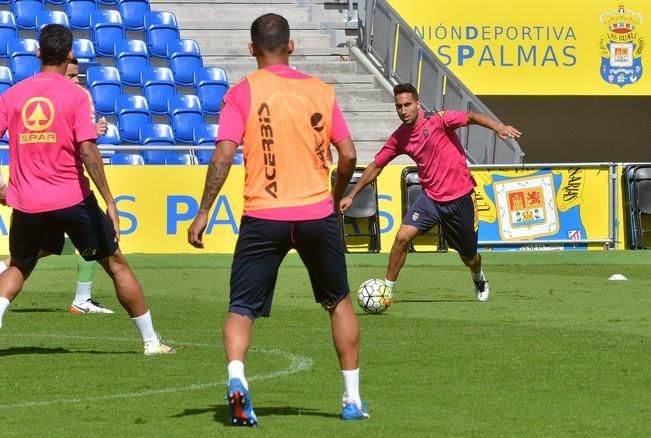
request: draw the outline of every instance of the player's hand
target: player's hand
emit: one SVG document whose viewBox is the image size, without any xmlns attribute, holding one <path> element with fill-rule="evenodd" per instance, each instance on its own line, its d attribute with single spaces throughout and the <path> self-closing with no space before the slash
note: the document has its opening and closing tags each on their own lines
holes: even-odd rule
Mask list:
<svg viewBox="0 0 651 438">
<path fill-rule="evenodd" d="M 345 212 L 351 206 L 353 202 L 353 198 L 351 196 L 347 196 L 343 198 L 342 198 L 339 204 L 339 207 L 341 212 Z"/>
<path fill-rule="evenodd" d="M 512 126 L 508 125 L 501 125 L 496 131 L 498 135 L 501 139 L 514 138 L 519 138 L 522 134 L 521 132 Z"/>
<path fill-rule="evenodd" d="M 101 117 L 99 121 L 96 123 L 96 127 L 97 135 L 100 136 L 105 135 L 107 131 L 108 124 L 105 118 L 106 117 Z"/>
<path fill-rule="evenodd" d="M 6 206 L 6 193 L 7 187 L 6 185 L 2 185 L 0 188 L 0 204 Z"/>
<path fill-rule="evenodd" d="M 120 238 L 120 234 L 119 219 L 117 208 L 115 202 L 112 202 L 107 205 L 107 214 L 113 225 L 116 235 L 116 239 L 119 243 Z"/>
<path fill-rule="evenodd" d="M 205 230 L 207 225 L 208 215 L 208 211 L 201 209 L 188 229 L 188 240 L 189 244 L 195 247 L 200 249 L 204 248 L 203 240 L 203 234 Z"/>
</svg>

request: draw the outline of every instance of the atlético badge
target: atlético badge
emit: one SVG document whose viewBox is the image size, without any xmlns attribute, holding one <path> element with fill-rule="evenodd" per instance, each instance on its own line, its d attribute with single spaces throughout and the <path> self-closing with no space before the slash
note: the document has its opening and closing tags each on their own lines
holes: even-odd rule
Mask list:
<svg viewBox="0 0 651 438">
<path fill-rule="evenodd" d="M 606 28 L 600 42 L 600 49 L 602 60 L 600 70 L 602 78 L 610 84 L 614 84 L 620 87 L 638 82 L 643 74 L 642 57 L 645 42 L 638 27 L 643 23 L 643 16 L 636 12 L 624 9 L 624 5 L 620 5 L 618 9 L 603 13 L 600 20 Z"/>
</svg>

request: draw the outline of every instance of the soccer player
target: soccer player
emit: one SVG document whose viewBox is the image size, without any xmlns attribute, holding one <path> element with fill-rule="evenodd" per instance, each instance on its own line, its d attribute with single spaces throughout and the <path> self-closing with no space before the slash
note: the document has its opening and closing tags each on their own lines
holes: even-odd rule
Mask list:
<svg viewBox="0 0 651 438">
<path fill-rule="evenodd" d="M 289 57 L 294 48 L 287 19 L 275 14 L 259 16 L 252 24 L 249 49 L 259 68 L 228 91 L 220 118 L 220 130 L 215 151 L 209 166 L 199 212 L 188 230 L 189 243 L 201 249 L 209 212 L 228 175 L 237 146 L 243 140 L 245 161 L 244 210 L 231 271 L 229 312 L 224 325 L 224 345 L 228 362 L 228 393 L 232 424 L 252 426 L 257 423 L 244 370 L 244 365 L 254 322 L 258 317 L 269 317 L 279 266 L 289 250 L 296 249 L 308 270 L 315 299 L 330 315 L 333 339 L 344 381 L 342 419 L 361 420 L 369 417 L 359 393 L 359 327 L 350 296 L 344 254 L 337 217 L 334 210 L 351 178 L 356 161 L 356 151 L 331 87 L 319 80 L 289 67 Z M 338 150 L 338 174 L 331 193 L 329 186 L 330 143 Z"/>
<path fill-rule="evenodd" d="M 81 314 L 93 313 L 110 314 L 114 313 L 112 310 L 107 308 L 91 297 L 93 279 L 97 263 L 96 261 L 87 261 L 77 253 L 77 280 L 75 297 L 69 309 L 70 313 Z M 65 239 L 63 232 L 57 231 L 49 234 L 42 245 L 39 259 L 53 254 L 60 255 L 64 247 Z M 79 84 L 79 68 L 77 58 L 72 58 L 66 69 L 65 76 L 74 83 Z M 107 120 L 103 117 L 95 124 L 98 137 L 107 133 Z M 0 261 L 0 273 L 4 272 L 8 267 L 10 263 L 10 258 Z M 1 197 L 0 203 L 5 204 L 5 197 Z M 91 101 L 91 109 L 94 118 L 94 109 Z"/>
<path fill-rule="evenodd" d="M 470 269 L 475 288 L 476 299 L 483 302 L 489 298 L 489 285 L 482 269 L 481 257 L 477 250 L 478 234 L 478 221 L 474 191 L 475 182 L 469 171 L 463 147 L 454 130 L 460 127 L 475 124 L 494 130 L 502 139 L 520 137 L 521 132 L 511 126 L 505 126 L 484 115 L 475 113 L 446 110 L 430 113 L 422 111 L 417 90 L 412 84 L 399 84 L 394 87 L 395 108 L 402 124 L 391 136 L 365 170 L 356 185 L 346 197 L 341 200 L 340 209 L 345 212 L 351 205 L 355 196 L 367 185 L 378 177 L 386 165 L 399 155 L 406 154 L 417 163 L 420 182 L 424 190 L 407 212 L 395 238 L 391 251 L 385 281 L 390 290 L 394 287 L 401 269 L 405 262 L 410 242 L 439 223 L 449 245 L 459 252 L 462 261 Z"/>
<path fill-rule="evenodd" d="M 119 248 L 119 220 L 114 199 L 106 180 L 101 156 L 95 142 L 97 134 L 88 93 L 64 77 L 67 65 L 73 57 L 71 31 L 64 26 L 52 24 L 44 27 L 40 33 L 38 55 L 41 61 L 41 72 L 15 85 L 0 96 L 0 135 L 9 129 L 10 171 L 10 184 L 6 187 L 7 202 L 13 209 L 9 238 L 11 262 L 9 268 L 0 275 L 0 327 L 7 308 L 16 297 L 35 266 L 44 240 L 52 231 L 65 232 L 86 261 L 97 260 L 112 279 L 119 301 L 134 321 L 142 337 L 145 355 L 171 354 L 175 350 L 161 342 L 156 332 L 140 285 Z M 84 171 L 84 166 L 107 205 L 107 214 L 101 212 Z"/>
</svg>

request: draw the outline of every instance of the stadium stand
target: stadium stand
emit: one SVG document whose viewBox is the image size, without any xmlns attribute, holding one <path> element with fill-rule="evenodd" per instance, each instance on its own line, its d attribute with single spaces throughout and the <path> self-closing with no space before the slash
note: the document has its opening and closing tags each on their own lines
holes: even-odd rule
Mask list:
<svg viewBox="0 0 651 438">
<path fill-rule="evenodd" d="M 145 69 L 149 67 L 149 57 L 145 42 L 140 40 L 130 40 L 123 39 L 115 41 L 114 49 L 114 60 L 115 66 L 118 70 L 122 84 L 129 86 L 140 86 L 140 73 Z"/>
<path fill-rule="evenodd" d="M 220 113 L 222 105 L 222 101 L 225 94 L 229 87 L 227 75 L 224 69 L 217 67 L 208 67 L 199 69 L 194 72 L 194 85 L 196 94 L 199 98 L 203 110 L 205 114 L 216 115 Z"/>
<path fill-rule="evenodd" d="M 180 34 L 177 22 L 176 17 L 173 13 L 164 11 L 152 11 L 144 15 L 144 28 L 149 52 L 151 56 L 162 58 L 167 58 L 167 46 L 169 43 L 180 39 Z"/>
<path fill-rule="evenodd" d="M 9 11 L 0 11 L 0 57 L 7 57 L 7 49 L 6 42 L 11 39 L 14 39 L 18 37 L 18 32 L 16 24 L 14 15 Z"/>
<path fill-rule="evenodd" d="M 90 19 L 90 38 L 94 43 L 97 56 L 114 57 L 114 41 L 126 38 L 125 29 L 119 12 L 115 10 L 106 10 L 102 9 L 91 12 Z"/>
<path fill-rule="evenodd" d="M 76 58 L 78 59 L 79 63 L 89 63 L 95 60 L 96 55 L 93 43 L 89 39 L 79 38 L 75 38 L 73 41 L 73 51 Z"/>
<path fill-rule="evenodd" d="M 87 70 L 86 77 L 87 86 L 94 101 L 96 112 L 101 115 L 110 115 L 114 114 L 115 102 L 116 98 L 122 94 L 122 84 L 118 70 L 114 67 L 92 67 Z"/>
<path fill-rule="evenodd" d="M 169 98 L 168 103 L 168 112 L 170 121 L 177 143 L 187 144 L 191 144 L 193 140 L 193 130 L 197 127 L 203 124 L 203 116 L 201 106 L 198 97 L 194 95 L 174 95 Z"/>
<path fill-rule="evenodd" d="M 143 157 L 139 154 L 133 153 L 116 153 L 110 157 L 110 164 L 115 165 L 145 165 Z"/>
<path fill-rule="evenodd" d="M 94 0 L 66 0 L 64 9 L 67 15 L 69 24 L 72 30 L 85 31 L 90 31 L 90 17 L 97 9 L 97 2 Z"/>
<path fill-rule="evenodd" d="M 14 0 L 12 6 L 12 11 L 15 17 L 16 23 L 19 29 L 30 30 L 35 30 L 36 22 L 36 17 L 38 13 L 44 10 L 44 5 L 42 1 L 30 0 Z"/>
<path fill-rule="evenodd" d="M 35 24 L 36 31 L 35 35 L 35 39 L 38 40 L 39 38 L 41 29 L 45 26 L 49 24 L 58 24 L 70 28 L 67 15 L 61 11 L 49 10 L 45 10 L 40 12 L 36 15 Z"/>
<path fill-rule="evenodd" d="M 150 12 L 150 5 L 148 0 L 118 0 L 118 9 L 122 18 L 123 24 L 128 31 L 140 31 L 144 30 L 144 18 L 147 13 Z"/>
<path fill-rule="evenodd" d="M 196 41 L 192 40 L 183 39 L 181 40 L 175 40 L 168 43 L 166 48 L 169 67 L 172 71 L 175 83 L 181 86 L 192 86 L 194 83 L 194 73 L 203 68 L 203 63 L 199 47 Z"/>
<path fill-rule="evenodd" d="M 168 110 L 167 103 L 169 98 L 177 93 L 171 70 L 165 67 L 151 67 L 144 69 L 141 73 L 140 84 L 142 92 L 149 104 L 152 114 L 159 115 L 166 115 Z"/>
<path fill-rule="evenodd" d="M 0 94 L 1 94 L 8 89 L 13 85 L 13 80 L 10 68 L 4 66 L 0 66 Z"/>
<path fill-rule="evenodd" d="M 172 129 L 168 124 L 149 124 L 144 126 L 140 130 L 140 143 L 145 146 L 153 146 L 155 145 L 166 146 L 166 149 L 156 150 L 145 150 L 142 154 L 146 165 L 147 164 L 165 164 L 168 156 L 169 155 L 174 153 L 172 148 L 175 144 L 175 141 Z"/>
<path fill-rule="evenodd" d="M 98 145 L 120 145 L 121 141 L 118 128 L 115 124 L 108 123 L 107 130 L 106 134 L 98 137 L 97 142 Z"/>
<path fill-rule="evenodd" d="M 18 82 L 28 77 L 32 76 L 40 70 L 40 62 L 36 55 L 38 47 L 38 41 L 31 39 L 25 39 L 19 38 L 17 39 L 12 39 L 7 42 L 7 53 L 9 61 L 9 66 L 14 82 Z"/>
<path fill-rule="evenodd" d="M 121 139 L 124 143 L 135 144 L 140 144 L 140 128 L 151 123 L 151 114 L 146 100 L 143 96 L 129 95 L 122 95 L 115 98 L 115 113 L 117 120 L 117 124 Z"/>
</svg>

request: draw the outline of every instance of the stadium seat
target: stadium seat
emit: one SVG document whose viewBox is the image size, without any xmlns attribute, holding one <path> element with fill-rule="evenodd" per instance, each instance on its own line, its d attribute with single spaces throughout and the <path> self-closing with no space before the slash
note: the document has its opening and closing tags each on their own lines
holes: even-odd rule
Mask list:
<svg viewBox="0 0 651 438">
<path fill-rule="evenodd" d="M 143 157 L 139 154 L 133 153 L 116 153 L 110 157 L 110 164 L 115 165 L 145 165 Z"/>
<path fill-rule="evenodd" d="M 65 4 L 65 9 L 71 29 L 76 30 L 82 30 L 86 31 L 90 30 L 90 17 L 97 9 L 97 4 L 96 0 L 67 0 Z"/>
<path fill-rule="evenodd" d="M 118 1 L 119 0 L 97 0 L 99 6 L 100 5 L 101 5 L 113 7 L 117 5 Z M 113 9 L 115 9 L 114 7 Z"/>
<path fill-rule="evenodd" d="M 195 160 L 192 154 L 188 153 L 172 153 L 167 154 L 165 160 L 165 164 L 170 165 L 191 165 L 195 164 Z"/>
<path fill-rule="evenodd" d="M 215 124 L 201 124 L 203 125 L 196 126 L 193 131 L 193 144 L 197 146 L 211 146 L 213 149 L 209 150 L 199 150 L 195 151 L 196 156 L 199 164 L 209 164 L 212 157 L 219 126 Z"/>
<path fill-rule="evenodd" d="M 122 95 L 122 85 L 118 70 L 113 67 L 92 67 L 87 70 L 86 77 L 86 83 L 94 102 L 96 111 L 99 115 L 107 115 L 114 114 L 115 97 Z"/>
<path fill-rule="evenodd" d="M 194 72 L 203 68 L 203 62 L 198 43 L 190 39 L 170 41 L 167 45 L 167 52 L 168 64 L 174 76 L 175 84 L 183 86 L 192 86 L 194 82 Z"/>
<path fill-rule="evenodd" d="M 140 128 L 151 123 L 151 116 L 146 99 L 142 96 L 128 95 L 122 95 L 115 98 L 115 113 L 120 137 L 124 143 L 138 144 L 140 141 Z"/>
<path fill-rule="evenodd" d="M 350 252 L 351 249 L 361 249 L 371 253 L 377 253 L 381 250 L 380 238 L 379 217 L 378 198 L 376 181 L 375 180 L 357 194 L 352 204 L 346 212 L 342 214 L 342 219 L 341 236 L 346 252 Z M 360 178 L 364 169 L 357 167 L 345 191 L 344 197 L 350 192 Z M 336 178 L 336 169 L 332 172 L 331 179 L 333 185 Z"/>
<path fill-rule="evenodd" d="M 8 11 L 0 11 L 0 57 L 7 57 L 7 49 L 6 42 L 11 39 L 14 39 L 18 37 L 18 32 L 14 16 L 12 12 Z"/>
<path fill-rule="evenodd" d="M 81 38 L 79 39 L 75 38 L 73 41 L 73 49 L 74 55 L 80 63 L 83 62 L 92 62 L 96 56 L 94 46 L 91 40 Z"/>
<path fill-rule="evenodd" d="M 172 12 L 160 11 L 152 11 L 145 14 L 144 21 L 144 28 L 149 52 L 151 56 L 162 58 L 167 58 L 167 44 L 173 41 L 180 39 L 180 34 L 177 22 L 176 17 Z"/>
<path fill-rule="evenodd" d="M 108 123 L 107 128 L 107 132 L 103 135 L 98 137 L 97 142 L 98 145 L 119 145 L 122 143 L 120 138 L 119 131 L 116 125 Z"/>
<path fill-rule="evenodd" d="M 168 113 L 168 108 L 167 103 L 170 96 L 176 95 L 176 88 L 173 80 L 173 76 L 171 70 L 165 67 L 152 67 L 142 70 L 140 83 L 143 94 L 148 102 L 152 113 L 158 115 L 164 115 Z"/>
<path fill-rule="evenodd" d="M 201 106 L 198 97 L 194 95 L 174 95 L 169 98 L 168 103 L 168 112 L 176 141 L 179 143 L 191 144 L 193 140 L 193 129 L 203 123 L 203 116 Z"/>
<path fill-rule="evenodd" d="M 35 26 L 36 30 L 35 35 L 35 39 L 39 39 L 41 29 L 45 26 L 49 24 L 57 24 L 62 25 L 69 28 L 68 18 L 66 14 L 62 11 L 50 10 L 44 10 L 46 11 L 41 11 L 37 14 L 35 22 Z"/>
<path fill-rule="evenodd" d="M 64 5 L 64 4 L 66 0 L 44 0 L 45 4 L 58 5 Z"/>
<path fill-rule="evenodd" d="M 143 70 L 149 67 L 149 56 L 147 52 L 147 48 L 145 42 L 140 40 L 128 40 L 122 39 L 115 41 L 114 51 L 115 55 L 114 61 L 115 66 L 118 70 L 123 84 L 131 86 L 138 86 L 140 83 L 140 75 Z"/>
<path fill-rule="evenodd" d="M 125 38 L 125 29 L 118 11 L 114 10 L 101 10 L 99 9 L 90 14 L 90 35 L 95 45 L 95 49 L 98 56 L 110 57 L 114 56 L 114 42 Z"/>
<path fill-rule="evenodd" d="M 150 12 L 149 0 L 118 0 L 118 9 L 122 18 L 123 23 L 128 31 L 140 31 L 144 30 L 144 17 L 146 13 Z"/>
<path fill-rule="evenodd" d="M 10 160 L 9 159 L 9 150 L 7 149 L 0 149 L 0 165 L 8 165 Z M 0 140 L 0 145 L 8 145 L 8 138 L 4 137 L 3 136 Z"/>
<path fill-rule="evenodd" d="M 140 141 L 142 145 L 150 146 L 159 145 L 165 147 L 160 150 L 146 150 L 142 152 L 145 164 L 164 164 L 168 154 L 174 153 L 168 148 L 175 145 L 175 141 L 171 127 L 166 124 L 150 124 L 142 127 L 140 131 Z"/>
<path fill-rule="evenodd" d="M 12 7 L 12 11 L 19 29 L 30 30 L 35 30 L 36 22 L 36 17 L 38 13 L 44 10 L 44 5 L 42 1 L 38 0 L 14 0 Z"/>
<path fill-rule="evenodd" d="M 11 71 L 14 82 L 15 83 L 32 76 L 40 71 L 40 61 L 36 55 L 38 47 L 38 41 L 31 39 L 12 39 L 7 42 L 7 49 L 9 60 L 9 67 Z"/>
<path fill-rule="evenodd" d="M 0 94 L 4 93 L 8 89 L 13 85 L 13 79 L 10 68 L 4 66 L 0 66 Z"/>
<path fill-rule="evenodd" d="M 419 179 L 417 168 L 412 166 L 404 168 L 401 175 L 402 217 L 404 217 L 409 208 L 413 204 L 423 191 Z M 426 252 L 419 249 L 423 245 L 427 245 L 433 248 L 438 252 L 446 252 L 448 247 L 443 235 L 440 225 L 436 225 L 431 230 L 426 233 L 422 234 L 410 243 L 409 248 L 409 252 Z"/>
<path fill-rule="evenodd" d="M 195 71 L 194 78 L 194 86 L 202 106 L 204 113 L 211 115 L 216 115 L 221 112 L 223 97 L 228 89 L 229 85 L 226 73 L 223 68 L 215 67 L 207 67 Z"/>
<path fill-rule="evenodd" d="M 633 168 L 631 180 L 632 189 L 630 192 L 632 196 L 633 210 L 632 208 L 635 247 L 639 249 L 651 249 L 651 238 L 647 237 L 651 234 L 651 166 L 647 165 L 638 165 Z"/>
</svg>

